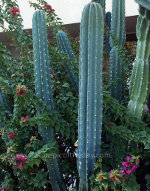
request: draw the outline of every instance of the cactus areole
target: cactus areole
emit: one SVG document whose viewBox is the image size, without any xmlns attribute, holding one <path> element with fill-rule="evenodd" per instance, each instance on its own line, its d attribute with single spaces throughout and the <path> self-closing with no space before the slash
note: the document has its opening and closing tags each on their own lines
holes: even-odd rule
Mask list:
<svg viewBox="0 0 150 191">
<path fill-rule="evenodd" d="M 80 28 L 80 56 L 79 79 L 79 103 L 78 126 L 78 168 L 80 180 L 80 184 L 79 189 L 81 191 L 87 191 L 89 188 L 89 178 L 92 174 L 94 172 L 95 160 L 100 157 L 101 132 L 102 124 L 102 66 L 103 44 L 104 24 L 104 20 L 103 9 L 99 3 L 92 2 L 86 5 L 83 11 L 82 16 Z"/>
</svg>

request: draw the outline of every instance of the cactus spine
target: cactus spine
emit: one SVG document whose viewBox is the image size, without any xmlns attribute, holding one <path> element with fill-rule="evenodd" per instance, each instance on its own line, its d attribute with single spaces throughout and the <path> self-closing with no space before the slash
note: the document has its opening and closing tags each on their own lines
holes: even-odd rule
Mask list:
<svg viewBox="0 0 150 191">
<path fill-rule="evenodd" d="M 139 16 L 137 22 L 136 31 L 137 29 L 137 35 L 138 43 L 137 41 L 136 59 L 133 68 L 130 83 L 130 100 L 128 106 L 130 112 L 139 118 L 141 118 L 143 110 L 144 103 L 146 100 L 148 94 L 149 80 L 149 65 L 150 59 L 149 61 L 150 55 L 150 19 L 149 10 L 148 10 L 140 5 L 139 10 Z"/>
<path fill-rule="evenodd" d="M 106 27 L 108 27 L 110 28 L 106 30 L 111 30 L 111 12 L 107 12 L 105 15 L 105 19 Z M 107 54 L 110 54 L 111 49 L 110 42 L 110 37 L 108 36 L 106 36 L 105 45 Z"/>
<path fill-rule="evenodd" d="M 48 105 L 53 109 L 54 108 L 53 103 L 53 99 L 51 86 L 50 67 L 50 62 L 48 48 L 47 32 L 45 15 L 44 15 L 43 11 L 39 10 L 34 13 L 33 18 L 33 27 L 32 31 L 33 37 L 34 60 L 35 74 L 35 87 L 36 95 L 39 97 Z M 58 165 L 58 161 L 57 158 L 53 158 L 55 159 L 47 159 L 47 165 L 49 173 L 51 184 L 54 191 L 61 191 L 66 190 L 63 182 L 62 179 Z M 40 127 L 39 125 L 39 132 L 45 142 L 54 140 L 54 130 L 50 127 Z"/>
<path fill-rule="evenodd" d="M 113 46 L 113 42 L 111 39 L 111 45 L 112 49 L 110 53 L 110 82 L 113 83 L 113 88 L 112 86 L 111 93 L 112 97 L 113 97 L 119 101 L 121 101 L 123 98 L 123 88 L 124 90 L 123 80 L 122 75 L 123 77 L 123 69 L 122 62 L 120 58 L 116 48 Z M 126 37 L 125 26 L 125 0 L 118 1 L 114 0 L 113 0 L 112 11 L 112 17 L 111 28 L 111 32 L 114 38 L 119 41 L 122 46 L 124 45 Z"/>
<path fill-rule="evenodd" d="M 80 57 L 79 80 L 79 100 L 78 135 L 78 168 L 80 180 L 80 184 L 79 189 L 81 191 L 85 191 L 89 189 L 88 185 L 89 181 L 89 177 L 91 176 L 94 171 L 95 162 L 95 158 L 101 157 L 100 156 L 101 133 L 102 123 L 102 67 L 103 45 L 104 23 L 104 19 L 103 10 L 99 3 L 94 3 L 94 2 L 86 5 L 83 11 L 82 16 L 80 28 Z"/>
<path fill-rule="evenodd" d="M 61 31 L 59 31 L 56 36 L 59 49 L 65 53 L 68 54 L 69 57 L 75 61 L 75 56 L 74 58 L 73 52 L 71 46 L 69 42 L 69 40 L 65 32 Z M 79 84 L 77 83 L 79 83 L 77 77 L 76 78 L 75 74 L 73 74 L 69 65 L 69 63 L 66 63 L 65 66 L 68 72 L 72 83 L 75 88 L 75 89 L 78 95 Z M 75 65 L 74 63 L 74 67 L 76 67 Z"/>
</svg>

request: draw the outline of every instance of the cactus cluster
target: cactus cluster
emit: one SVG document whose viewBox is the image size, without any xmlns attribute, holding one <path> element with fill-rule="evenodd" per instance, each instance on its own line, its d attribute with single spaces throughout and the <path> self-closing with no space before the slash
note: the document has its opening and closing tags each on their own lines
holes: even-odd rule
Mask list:
<svg viewBox="0 0 150 191">
<path fill-rule="evenodd" d="M 94 171 L 95 159 L 100 157 L 101 132 L 102 124 L 102 67 L 103 45 L 104 23 L 104 19 L 103 10 L 99 3 L 94 3 L 94 2 L 86 5 L 83 11 L 82 16 L 80 28 L 80 56 L 79 79 L 79 106 L 78 129 L 78 168 L 80 180 L 80 184 L 79 189 L 80 191 L 84 191 L 88 190 L 89 178 Z"/>
<path fill-rule="evenodd" d="M 136 59 L 134 64 L 130 81 L 130 87 L 129 92 L 130 90 L 130 100 L 128 106 L 130 112 L 136 116 L 136 117 L 141 118 L 143 110 L 143 107 L 146 100 L 148 94 L 149 84 L 149 72 L 150 44 L 150 15 L 149 13 L 150 11 L 140 5 L 139 10 L 139 15 L 136 28 L 137 32 L 136 31 L 138 41 L 137 42 Z"/>
<path fill-rule="evenodd" d="M 53 100 L 52 90 L 51 87 L 50 66 L 50 61 L 48 49 L 47 31 L 45 15 L 44 15 L 43 11 L 39 10 L 34 13 L 33 18 L 32 32 L 33 36 L 33 42 L 34 58 L 35 78 L 35 89 L 36 95 L 42 99 L 45 103 L 46 105 L 51 107 L 52 111 L 54 109 Z M 56 158 L 50 158 L 52 159 L 47 159 L 47 165 L 49 173 L 51 184 L 54 191 L 61 191 L 66 190 L 65 186 L 62 180 L 62 176 L 59 169 L 58 164 L 58 159 Z M 52 141 L 54 141 L 54 137 L 55 135 L 54 130 L 50 127 L 43 127 L 39 126 L 39 132 L 45 142 Z M 40 113 L 40 107 L 39 109 L 38 113 L 39 111 Z"/>
<path fill-rule="evenodd" d="M 75 58 L 73 54 L 73 53 L 69 40 L 65 32 L 61 31 L 59 31 L 56 36 L 59 49 L 65 53 L 68 54 L 68 55 L 72 60 L 74 63 L 74 67 L 78 67 L 75 64 Z M 69 63 L 66 63 L 65 66 L 67 70 L 72 83 L 75 88 L 75 89 L 78 95 L 79 85 L 78 79 L 77 77 L 75 73 L 74 75 L 69 65 Z"/>
<path fill-rule="evenodd" d="M 112 84 L 111 93 L 112 97 L 113 97 L 119 101 L 120 101 L 123 99 L 124 93 L 123 74 L 123 67 L 122 62 L 115 46 L 113 46 L 113 41 L 111 38 L 111 46 L 112 48 L 110 54 L 110 61 L 109 66 L 110 66 L 109 70 L 110 76 L 110 81 Z M 114 38 L 119 41 L 122 46 L 124 45 L 126 38 L 125 18 L 125 0 L 118 1 L 114 0 L 113 0 L 112 9 L 112 15 L 111 28 L 111 32 Z"/>
</svg>

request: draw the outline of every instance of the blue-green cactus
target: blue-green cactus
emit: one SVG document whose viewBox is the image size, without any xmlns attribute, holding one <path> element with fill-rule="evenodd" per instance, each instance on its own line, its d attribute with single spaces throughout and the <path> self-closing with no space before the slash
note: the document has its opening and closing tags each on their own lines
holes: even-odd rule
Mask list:
<svg viewBox="0 0 150 191">
<path fill-rule="evenodd" d="M 51 87 L 50 66 L 50 60 L 49 56 L 48 47 L 47 32 L 45 15 L 44 15 L 43 11 L 39 10 L 34 13 L 33 18 L 32 32 L 33 36 L 33 40 L 34 58 L 35 78 L 35 89 L 36 95 L 42 99 L 46 104 L 46 105 L 51 107 L 51 109 L 54 109 L 52 91 Z M 66 190 L 65 186 L 62 180 L 62 176 L 59 169 L 58 165 L 58 161 L 57 158 L 53 158 L 55 159 L 47 159 L 47 165 L 49 173 L 51 183 L 54 191 L 61 191 Z M 54 140 L 54 130 L 50 127 L 43 127 L 39 126 L 39 132 L 45 142 Z M 39 111 L 40 113 L 40 107 L 39 109 L 38 113 Z"/>
<path fill-rule="evenodd" d="M 95 2 L 100 3 L 100 4 L 103 9 L 104 15 L 105 13 L 105 8 L 106 4 L 105 0 L 95 0 Z"/>
<path fill-rule="evenodd" d="M 150 10 L 150 0 L 135 0 L 138 4 L 147 9 Z"/>
<path fill-rule="evenodd" d="M 137 21 L 136 32 L 138 41 L 137 42 L 136 59 L 134 64 L 130 81 L 130 100 L 128 106 L 130 113 L 135 115 L 136 117 L 141 118 L 143 110 L 143 107 L 149 92 L 148 93 L 149 85 L 149 75 L 150 75 L 149 71 L 150 55 L 150 15 L 149 13 L 150 11 L 145 8 L 141 6 L 139 8 L 139 16 Z"/>
<path fill-rule="evenodd" d="M 110 53 L 109 67 L 110 79 L 111 84 L 112 82 L 111 94 L 113 97 L 119 101 L 123 100 L 124 94 L 123 73 L 123 69 L 122 62 L 115 46 L 113 46 L 113 40 L 111 39 L 111 44 L 112 49 Z M 111 32 L 114 38 L 120 42 L 120 45 L 124 46 L 125 40 L 126 40 L 125 17 L 125 0 L 118 1 L 114 0 L 113 0 L 112 13 Z"/>
<path fill-rule="evenodd" d="M 56 36 L 58 45 L 61 51 L 62 51 L 67 54 L 68 54 L 69 57 L 73 60 L 74 60 L 74 67 L 78 67 L 75 64 L 75 58 L 73 54 L 73 52 L 71 46 L 69 42 L 69 40 L 65 32 L 61 31 L 59 31 Z M 66 63 L 65 66 L 68 72 L 72 83 L 75 88 L 75 89 L 78 95 L 79 85 L 79 84 L 77 76 L 74 74 L 73 73 L 69 65 L 69 63 Z"/>
<path fill-rule="evenodd" d="M 111 12 L 107 12 L 105 15 L 105 23 L 107 28 L 105 29 L 110 30 L 111 30 Z M 110 36 L 106 36 L 105 41 L 105 45 L 107 54 L 110 54 L 111 49 L 110 42 Z"/>
<path fill-rule="evenodd" d="M 81 191 L 85 191 L 89 189 L 88 185 L 89 181 L 89 177 L 91 176 L 94 171 L 95 159 L 100 157 L 101 132 L 102 126 L 102 67 L 103 45 L 104 23 L 104 19 L 103 10 L 99 3 L 94 3 L 94 2 L 86 5 L 84 9 L 82 14 L 82 18 L 80 28 L 80 56 L 79 79 L 79 106 L 78 129 L 78 168 L 80 180 L 80 184 L 79 189 Z"/>
</svg>

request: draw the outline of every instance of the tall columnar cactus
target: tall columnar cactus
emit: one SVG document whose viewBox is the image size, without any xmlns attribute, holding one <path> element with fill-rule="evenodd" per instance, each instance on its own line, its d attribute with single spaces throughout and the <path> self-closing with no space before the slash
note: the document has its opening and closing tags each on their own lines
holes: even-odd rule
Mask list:
<svg viewBox="0 0 150 191">
<path fill-rule="evenodd" d="M 82 14 L 82 18 L 80 28 L 80 57 L 79 80 L 79 106 L 78 129 L 78 168 L 80 180 L 80 184 L 79 191 L 87 191 L 88 189 L 89 178 L 94 171 L 95 161 L 96 158 L 100 157 L 101 132 L 102 124 L 102 67 L 103 45 L 104 23 L 104 19 L 103 10 L 99 3 L 94 3 L 94 2 L 86 5 L 84 9 Z"/>
<path fill-rule="evenodd" d="M 137 3 L 143 7 L 144 7 L 149 10 L 150 10 L 150 0 L 135 0 Z"/>
<path fill-rule="evenodd" d="M 68 54 L 69 57 L 73 60 L 74 60 L 74 64 L 75 62 L 75 58 L 73 54 L 73 52 L 71 46 L 69 42 L 69 40 L 65 32 L 61 31 L 59 31 L 56 36 L 57 38 L 57 42 L 60 49 L 62 51 L 67 54 Z M 74 74 L 73 73 L 69 65 L 69 63 L 66 63 L 65 66 L 68 72 L 72 83 L 75 88 L 76 92 L 78 93 L 79 88 L 78 79 L 76 75 Z M 76 67 L 75 63 L 74 66 L 75 67 Z"/>
<path fill-rule="evenodd" d="M 107 28 L 105 29 L 110 30 L 111 30 L 111 12 L 107 12 L 105 15 L 105 23 Z M 105 45 L 107 54 L 110 54 L 111 49 L 110 42 L 110 37 L 108 36 L 106 36 L 105 41 Z"/>
<path fill-rule="evenodd" d="M 116 48 L 113 46 L 113 42 L 111 39 L 111 45 L 112 49 L 110 53 L 110 62 L 109 60 L 110 66 L 110 81 L 112 84 L 111 95 L 116 99 L 119 101 L 120 101 L 123 99 L 124 93 L 123 74 L 123 69 L 122 62 L 120 58 Z M 126 37 L 125 20 L 125 0 L 121 0 L 119 1 L 113 0 L 112 11 L 112 17 L 111 28 L 111 32 L 114 38 L 119 41 L 122 46 L 124 45 Z"/>
<path fill-rule="evenodd" d="M 130 83 L 130 100 L 128 106 L 130 112 L 139 118 L 141 118 L 143 110 L 144 103 L 146 100 L 148 94 L 149 82 L 149 77 L 150 73 L 149 73 L 150 53 L 150 17 L 149 10 L 145 8 L 140 5 L 139 10 L 139 16 L 137 22 L 136 31 L 138 42 L 137 41 L 136 59 L 133 68 Z M 150 6 L 150 1 L 149 4 Z"/>
<path fill-rule="evenodd" d="M 48 105 L 53 109 L 54 108 L 53 103 L 53 99 L 51 86 L 50 67 L 50 62 L 48 48 L 47 32 L 45 15 L 44 14 L 41 10 L 34 12 L 33 19 L 32 31 L 33 37 L 33 41 L 34 57 L 35 77 L 35 87 L 36 95 L 39 97 Z M 61 191 L 66 190 L 64 184 L 62 180 L 62 176 L 59 169 L 58 165 L 58 161 L 57 158 L 47 159 L 47 165 L 49 173 L 51 183 L 54 191 Z M 54 140 L 54 130 L 50 127 L 43 127 L 39 126 L 39 132 L 45 142 Z M 39 107 L 39 111 L 40 113 L 40 109 Z"/>
<path fill-rule="evenodd" d="M 94 0 L 98 3 L 100 3 L 100 4 L 103 9 L 104 15 L 105 13 L 105 7 L 106 3 L 105 0 Z"/>
</svg>

